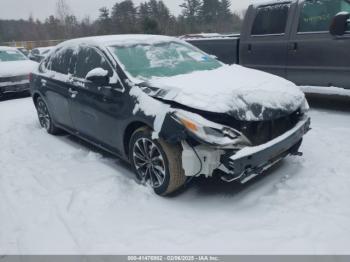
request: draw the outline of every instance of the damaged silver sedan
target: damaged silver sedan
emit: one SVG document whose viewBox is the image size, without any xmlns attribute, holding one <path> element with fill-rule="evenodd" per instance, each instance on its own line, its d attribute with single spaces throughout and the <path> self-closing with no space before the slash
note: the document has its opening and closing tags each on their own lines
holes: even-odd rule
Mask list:
<svg viewBox="0 0 350 262">
<path fill-rule="evenodd" d="M 133 167 L 139 181 L 152 187 L 158 195 L 168 195 L 182 188 L 190 178 L 201 176 L 209 177 L 220 176 L 224 181 L 245 183 L 266 170 L 288 155 L 300 155 L 299 149 L 303 138 L 310 128 L 310 119 L 307 115 L 308 105 L 304 95 L 293 83 L 269 74 L 235 65 L 230 66 L 222 64 L 213 57 L 178 39 L 164 36 L 136 35 L 85 38 L 68 41 L 59 45 L 41 64 L 38 71 L 34 73 L 31 85 L 33 98 L 41 124 L 49 133 L 54 134 L 63 129 L 88 141 L 128 161 Z"/>
</svg>

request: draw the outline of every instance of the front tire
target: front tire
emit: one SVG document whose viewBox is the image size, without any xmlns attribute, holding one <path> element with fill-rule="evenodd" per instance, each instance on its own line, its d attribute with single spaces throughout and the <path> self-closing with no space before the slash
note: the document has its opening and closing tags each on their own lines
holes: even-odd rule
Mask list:
<svg viewBox="0 0 350 262">
<path fill-rule="evenodd" d="M 60 133 L 60 130 L 55 126 L 53 122 L 47 106 L 44 100 L 40 97 L 38 97 L 35 104 L 38 116 L 39 122 L 42 128 L 44 128 L 49 134 L 56 135 Z"/>
<path fill-rule="evenodd" d="M 166 196 L 177 191 L 182 187 L 183 187 L 187 180 L 182 165 L 182 149 L 180 145 L 172 145 L 166 142 L 162 139 L 158 139 L 156 140 L 152 139 L 152 131 L 148 128 L 144 127 L 135 131 L 131 139 L 129 147 L 129 159 L 135 171 L 137 179 L 142 183 L 150 185 L 153 189 L 155 193 L 162 196 Z"/>
</svg>

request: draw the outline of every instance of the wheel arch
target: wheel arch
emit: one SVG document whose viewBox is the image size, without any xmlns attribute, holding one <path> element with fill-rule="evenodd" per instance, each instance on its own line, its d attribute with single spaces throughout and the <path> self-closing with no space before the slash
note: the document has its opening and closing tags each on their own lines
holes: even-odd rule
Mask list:
<svg viewBox="0 0 350 262">
<path fill-rule="evenodd" d="M 34 92 L 36 93 L 33 93 L 32 97 L 34 104 L 35 105 L 36 105 L 38 98 L 41 97 L 42 99 L 42 97 L 38 92 Z"/>
<path fill-rule="evenodd" d="M 149 125 L 141 121 L 136 121 L 131 123 L 126 127 L 123 138 L 124 148 L 124 152 L 128 159 L 129 157 L 129 146 L 131 138 L 135 131 L 140 128 L 145 127 L 149 128 L 152 130 L 154 129 Z"/>
</svg>

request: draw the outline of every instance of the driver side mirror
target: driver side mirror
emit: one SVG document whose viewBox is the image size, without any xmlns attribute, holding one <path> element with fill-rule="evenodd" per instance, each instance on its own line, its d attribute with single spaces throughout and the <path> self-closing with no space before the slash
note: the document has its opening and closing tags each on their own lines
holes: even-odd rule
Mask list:
<svg viewBox="0 0 350 262">
<path fill-rule="evenodd" d="M 350 13 L 348 12 L 339 12 L 333 19 L 330 27 L 330 31 L 331 35 L 336 36 L 342 36 L 347 32 L 348 28 L 348 26 L 350 23 L 349 18 L 350 20 Z"/>
<path fill-rule="evenodd" d="M 103 86 L 109 85 L 109 73 L 108 71 L 101 68 L 96 68 L 87 73 L 87 74 L 85 78 L 87 80 L 93 82 L 93 83 L 98 85 Z"/>
</svg>

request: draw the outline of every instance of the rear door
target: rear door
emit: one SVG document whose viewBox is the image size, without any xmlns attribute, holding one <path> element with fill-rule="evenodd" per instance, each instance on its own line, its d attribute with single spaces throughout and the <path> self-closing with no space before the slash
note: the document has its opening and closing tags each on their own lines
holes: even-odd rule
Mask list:
<svg viewBox="0 0 350 262">
<path fill-rule="evenodd" d="M 335 37 L 330 34 L 329 30 L 333 17 L 338 13 L 342 11 L 350 12 L 350 3 L 346 0 L 307 0 L 300 4 L 298 10 L 291 37 L 290 45 L 295 47 L 288 52 L 288 60 L 287 75 L 288 79 L 299 85 L 328 86 L 334 86 L 350 88 L 350 28 L 349 33 L 341 37 Z"/>
<path fill-rule="evenodd" d="M 56 50 L 48 59 L 44 64 L 44 68 L 43 69 L 45 73 L 41 80 L 42 89 L 49 106 L 50 112 L 52 112 L 54 120 L 59 124 L 70 130 L 73 129 L 73 125 L 72 120 L 70 113 L 70 101 L 71 95 L 70 91 L 72 90 L 71 74 L 73 73 L 76 57 L 73 50 L 69 48 Z"/>
<path fill-rule="evenodd" d="M 292 18 L 295 11 L 296 5 L 289 1 L 259 6 L 251 6 L 248 11 L 241 40 L 240 49 L 240 63 L 245 66 L 258 69 L 284 77 L 286 77 L 287 56 L 288 44 L 290 33 L 290 29 L 292 22 Z"/>
<path fill-rule="evenodd" d="M 82 46 L 79 51 L 74 78 L 74 95 L 72 95 L 71 110 L 72 118 L 76 129 L 81 135 L 98 144 L 112 151 L 119 153 L 119 142 L 121 135 L 121 131 L 120 119 L 122 119 L 126 101 L 121 81 L 112 81 L 118 78 L 115 71 L 102 52 L 94 47 Z M 92 82 L 85 79 L 86 75 L 92 70 L 97 68 L 102 68 L 108 71 L 111 82 L 108 86 L 100 86 Z"/>
</svg>

